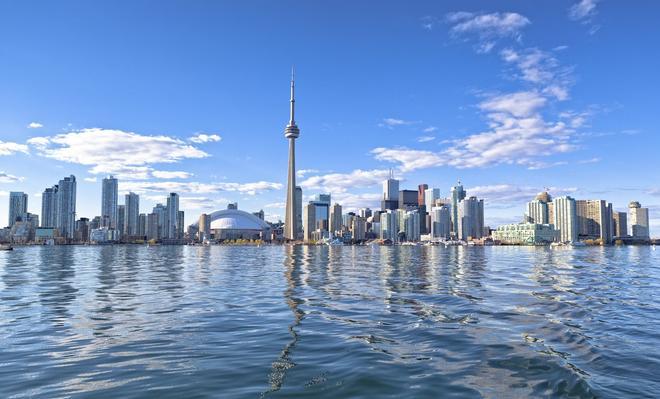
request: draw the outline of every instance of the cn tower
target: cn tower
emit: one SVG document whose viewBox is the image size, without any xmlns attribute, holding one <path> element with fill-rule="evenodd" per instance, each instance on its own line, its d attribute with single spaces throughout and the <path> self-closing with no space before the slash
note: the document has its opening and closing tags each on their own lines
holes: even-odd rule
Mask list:
<svg viewBox="0 0 660 399">
<path fill-rule="evenodd" d="M 300 131 L 295 121 L 295 94 L 294 71 L 292 67 L 292 72 L 290 90 L 290 120 L 285 129 L 285 136 L 289 141 L 288 174 L 285 225 L 284 238 L 290 241 L 294 241 L 299 238 L 298 233 L 299 229 L 296 211 L 298 207 L 296 196 L 296 189 L 295 148 L 295 140 L 299 137 Z"/>
</svg>

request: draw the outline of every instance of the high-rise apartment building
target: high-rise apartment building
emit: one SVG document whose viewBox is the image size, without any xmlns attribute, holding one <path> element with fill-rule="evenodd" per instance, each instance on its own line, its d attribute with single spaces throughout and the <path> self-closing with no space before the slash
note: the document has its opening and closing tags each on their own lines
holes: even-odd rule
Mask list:
<svg viewBox="0 0 660 399">
<path fill-rule="evenodd" d="M 179 225 L 178 227 L 179 215 L 179 195 L 175 193 L 170 193 L 167 199 L 166 224 L 166 231 L 165 238 L 172 239 L 179 239 L 183 237 L 178 237 Z"/>
<path fill-rule="evenodd" d="M 636 201 L 632 201 L 629 205 L 629 221 L 631 232 L 631 236 L 635 238 L 646 239 L 650 238 L 649 219 L 649 215 L 648 208 L 642 208 L 640 203 Z"/>
<path fill-rule="evenodd" d="M 436 188 L 429 188 L 431 189 L 426 189 L 424 194 L 425 198 L 425 203 L 427 210 L 431 210 L 432 208 L 436 206 L 436 201 L 441 198 L 440 197 L 440 189 Z"/>
<path fill-rule="evenodd" d="M 126 228 L 126 206 L 124 205 L 118 205 L 117 220 L 117 226 L 116 231 L 120 234 L 118 235 L 122 237 L 126 235 L 124 232 L 125 232 Z"/>
<path fill-rule="evenodd" d="M 484 205 L 483 200 L 480 200 L 473 196 L 460 201 L 458 205 L 457 220 L 458 218 L 458 238 L 462 240 L 474 239 L 478 239 L 483 236 L 484 224 Z"/>
<path fill-rule="evenodd" d="M 103 227 L 117 229 L 118 219 L 118 180 L 112 176 L 102 179 L 102 191 L 101 218 Z"/>
<path fill-rule="evenodd" d="M 316 219 L 316 206 L 311 202 L 303 207 L 303 225 L 304 241 L 309 242 L 314 240 L 314 233 L 316 229 L 317 222 Z"/>
<path fill-rule="evenodd" d="M 9 205 L 8 226 L 12 227 L 18 218 L 22 218 L 27 213 L 28 203 L 28 194 L 21 192 L 10 192 L 9 199 Z"/>
<path fill-rule="evenodd" d="M 58 189 L 55 196 L 56 200 L 55 213 L 55 227 L 58 229 L 61 236 L 71 240 L 74 238 L 76 214 L 76 197 L 77 185 L 75 176 L 71 175 L 60 180 L 58 184 Z"/>
<path fill-rule="evenodd" d="M 46 188 L 42 194 L 41 222 L 41 227 L 56 227 L 55 223 L 56 207 L 56 201 L 58 189 L 57 185 L 50 188 Z"/>
<path fill-rule="evenodd" d="M 466 193 L 460 181 L 458 181 L 457 185 L 451 188 L 452 222 L 452 230 L 457 238 L 460 236 L 459 222 L 458 211 L 458 206 L 460 202 L 466 197 Z"/>
<path fill-rule="evenodd" d="M 334 235 L 339 236 L 341 233 L 343 224 L 342 213 L 342 206 L 336 203 L 330 208 L 330 218 L 329 231 Z"/>
<path fill-rule="evenodd" d="M 125 195 L 124 216 L 124 227 L 123 234 L 127 236 L 134 236 L 138 235 L 139 209 L 139 195 L 132 192 Z"/>
<path fill-rule="evenodd" d="M 451 211 L 449 205 L 442 205 L 444 206 L 435 207 L 431 208 L 431 214 L 430 233 L 432 238 L 441 239 L 449 239 L 451 232 Z"/>
<path fill-rule="evenodd" d="M 610 244 L 612 241 L 612 229 L 613 221 L 611 209 L 611 205 L 604 200 L 576 200 L 576 210 L 578 226 L 578 239 L 582 240 L 591 239 L 599 239 L 605 244 Z"/>
<path fill-rule="evenodd" d="M 569 242 L 573 243 L 578 241 L 578 225 L 576 209 L 576 200 L 569 196 L 564 196 L 553 199 L 554 217 L 553 222 L 555 229 L 559 230 L 559 242 Z"/>
<path fill-rule="evenodd" d="M 624 212 L 613 212 L 613 219 L 614 225 L 613 232 L 615 237 L 624 237 L 628 235 L 627 220 L 627 214 Z"/>
</svg>

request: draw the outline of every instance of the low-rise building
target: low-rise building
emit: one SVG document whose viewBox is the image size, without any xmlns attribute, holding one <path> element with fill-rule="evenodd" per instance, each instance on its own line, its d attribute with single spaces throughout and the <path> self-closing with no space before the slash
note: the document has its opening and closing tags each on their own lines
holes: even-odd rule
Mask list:
<svg viewBox="0 0 660 399">
<path fill-rule="evenodd" d="M 557 241 L 560 233 L 550 224 L 526 223 L 519 224 L 509 224 L 498 227 L 493 233 L 493 239 L 504 244 L 525 245 L 545 245 Z"/>
</svg>

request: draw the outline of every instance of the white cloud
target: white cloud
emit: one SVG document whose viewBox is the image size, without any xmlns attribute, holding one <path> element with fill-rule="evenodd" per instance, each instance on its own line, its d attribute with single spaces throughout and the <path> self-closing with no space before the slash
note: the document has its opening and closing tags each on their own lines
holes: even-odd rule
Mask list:
<svg viewBox="0 0 660 399">
<path fill-rule="evenodd" d="M 428 142 L 435 140 L 435 137 L 433 136 L 421 136 L 417 138 L 417 141 L 421 143 Z"/>
<path fill-rule="evenodd" d="M 351 189 L 375 186 L 380 184 L 389 177 L 390 171 L 385 169 L 367 170 L 362 170 L 358 169 L 348 173 L 333 173 L 317 176 L 312 176 L 301 182 L 300 185 L 303 189 L 314 189 L 332 193 L 334 195 L 346 192 Z"/>
<path fill-rule="evenodd" d="M 9 174 L 3 171 L 0 171 L 0 183 L 13 183 L 22 181 L 25 179 L 22 177 L 20 177 Z"/>
<path fill-rule="evenodd" d="M 27 127 L 32 129 L 37 128 L 42 128 L 43 126 L 44 125 L 38 122 L 32 122 L 28 124 Z"/>
<path fill-rule="evenodd" d="M 430 126 L 423 129 L 424 134 L 425 133 L 432 133 L 438 130 L 438 128 L 434 126 Z"/>
<path fill-rule="evenodd" d="M 153 170 L 149 165 L 160 163 L 175 163 L 185 159 L 209 157 L 207 153 L 176 138 L 160 135 L 161 136 L 142 135 L 137 133 L 111 129 L 91 128 L 66 133 L 48 137 L 35 137 L 28 140 L 28 144 L 34 147 L 40 155 L 65 162 L 91 166 L 90 173 L 95 174 L 114 174 L 123 179 L 145 179 L 150 177 Z"/>
<path fill-rule="evenodd" d="M 482 102 L 478 105 L 481 110 L 493 113 L 498 113 L 510 114 L 515 117 L 527 117 L 535 113 L 546 104 L 547 99 L 536 92 L 532 91 L 522 91 L 518 92 L 493 96 Z"/>
<path fill-rule="evenodd" d="M 85 177 L 83 180 L 90 183 L 95 183 L 97 182 L 97 178 L 95 177 Z"/>
<path fill-rule="evenodd" d="M 231 202 L 224 198 L 212 198 L 204 197 L 184 196 L 180 196 L 180 208 L 187 210 L 213 211 L 225 208 L 227 203 Z M 166 199 L 162 198 L 163 202 Z"/>
<path fill-rule="evenodd" d="M 199 133 L 194 136 L 190 137 L 189 140 L 194 143 L 199 143 L 197 144 L 212 142 L 217 142 L 221 141 L 222 137 L 216 134 L 211 134 Z"/>
<path fill-rule="evenodd" d="M 543 93 L 554 97 L 559 100 L 566 100 L 568 97 L 568 88 L 572 83 L 570 76 L 571 68 L 561 68 L 558 60 L 549 53 L 535 48 L 530 48 L 520 51 L 508 48 L 501 51 L 501 57 L 506 63 L 515 65 L 519 72 L 515 77 L 527 82 L 543 87 Z"/>
<path fill-rule="evenodd" d="M 302 178 L 306 175 L 310 174 L 314 174 L 319 173 L 319 170 L 315 169 L 301 169 L 296 172 L 296 176 L 300 178 Z"/>
<path fill-rule="evenodd" d="M 279 202 L 275 203 L 271 203 L 264 205 L 264 208 L 279 209 L 284 209 L 286 205 L 285 202 Z"/>
<path fill-rule="evenodd" d="M 397 148 L 386 148 L 380 147 L 372 150 L 372 154 L 374 154 L 376 159 L 384 161 L 400 163 L 400 170 L 403 172 L 409 172 L 414 170 L 440 166 L 447 164 L 446 159 L 440 154 L 424 150 L 416 150 L 403 147 Z"/>
<path fill-rule="evenodd" d="M 229 183 L 225 182 L 217 183 L 186 182 L 176 181 L 157 181 L 153 182 L 147 181 L 126 181 L 120 180 L 119 185 L 120 191 L 125 192 L 132 191 L 139 194 L 148 193 L 164 193 L 175 192 L 181 194 L 210 194 L 222 192 L 236 192 L 247 195 L 255 195 L 259 193 L 281 189 L 282 185 L 279 183 L 267 182 L 263 181 L 246 183 Z"/>
<path fill-rule="evenodd" d="M 153 170 L 151 173 L 153 177 L 161 179 L 186 179 L 192 177 L 193 175 L 192 173 L 181 171 L 165 171 Z"/>
<path fill-rule="evenodd" d="M 465 37 L 471 35 L 476 36 L 479 42 L 477 50 L 482 53 L 488 53 L 494 48 L 496 41 L 502 38 L 512 38 L 518 40 L 522 37 L 521 30 L 531 22 L 521 14 L 509 12 L 501 13 L 498 12 L 486 14 L 482 13 L 456 12 L 447 14 L 446 19 L 452 26 L 450 29 L 450 34 L 456 37 Z"/>
<path fill-rule="evenodd" d="M 569 18 L 576 21 L 585 19 L 589 19 L 595 15 L 596 11 L 597 0 L 581 0 L 569 8 Z"/>
<path fill-rule="evenodd" d="M 420 123 L 417 121 L 410 121 L 401 119 L 393 118 L 386 118 L 377 126 L 384 127 L 393 128 L 399 126 L 411 125 L 413 124 Z"/>
<path fill-rule="evenodd" d="M 584 164 L 597 163 L 601 161 L 601 158 L 597 157 L 594 157 L 594 158 L 583 160 L 581 160 L 577 163 L 581 164 Z"/>
<path fill-rule="evenodd" d="M 12 142 L 5 142 L 0 140 L 0 156 L 11 155 L 15 153 L 21 153 L 28 154 L 29 150 L 27 145 L 20 144 Z"/>
</svg>

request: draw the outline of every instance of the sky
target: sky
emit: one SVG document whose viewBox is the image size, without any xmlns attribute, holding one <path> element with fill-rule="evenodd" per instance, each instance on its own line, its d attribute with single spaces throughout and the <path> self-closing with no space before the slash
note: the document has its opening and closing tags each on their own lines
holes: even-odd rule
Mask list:
<svg viewBox="0 0 660 399">
<path fill-rule="evenodd" d="M 301 131 L 297 144 L 298 185 L 302 185 L 305 199 L 327 192 L 348 211 L 361 207 L 379 208 L 383 181 L 392 170 L 404 189 L 415 189 L 421 182 L 440 189 L 443 197 L 459 179 L 469 194 L 485 199 L 486 223 L 492 226 L 521 220 L 525 203 L 547 187 L 553 196 L 570 195 L 579 199 L 606 199 L 622 212 L 633 199 L 650 208 L 652 235 L 660 236 L 660 198 L 658 112 L 660 26 L 656 23 L 660 3 L 601 0 L 531 1 L 359 1 L 327 2 L 289 1 L 135 1 L 109 2 L 67 1 L 0 2 L 0 224 L 6 225 L 10 190 L 29 193 L 29 211 L 40 214 L 42 191 L 72 173 L 78 180 L 77 216 L 91 218 L 101 213 L 101 179 L 111 173 L 119 178 L 120 195 L 132 191 L 140 194 L 141 212 L 147 213 L 171 191 L 179 192 L 187 223 L 193 223 L 201 213 L 225 208 L 230 201 L 247 211 L 265 210 L 267 220 L 283 219 L 287 168 L 287 142 L 283 134 L 288 119 L 290 70 L 296 68 L 296 119 Z"/>
</svg>

